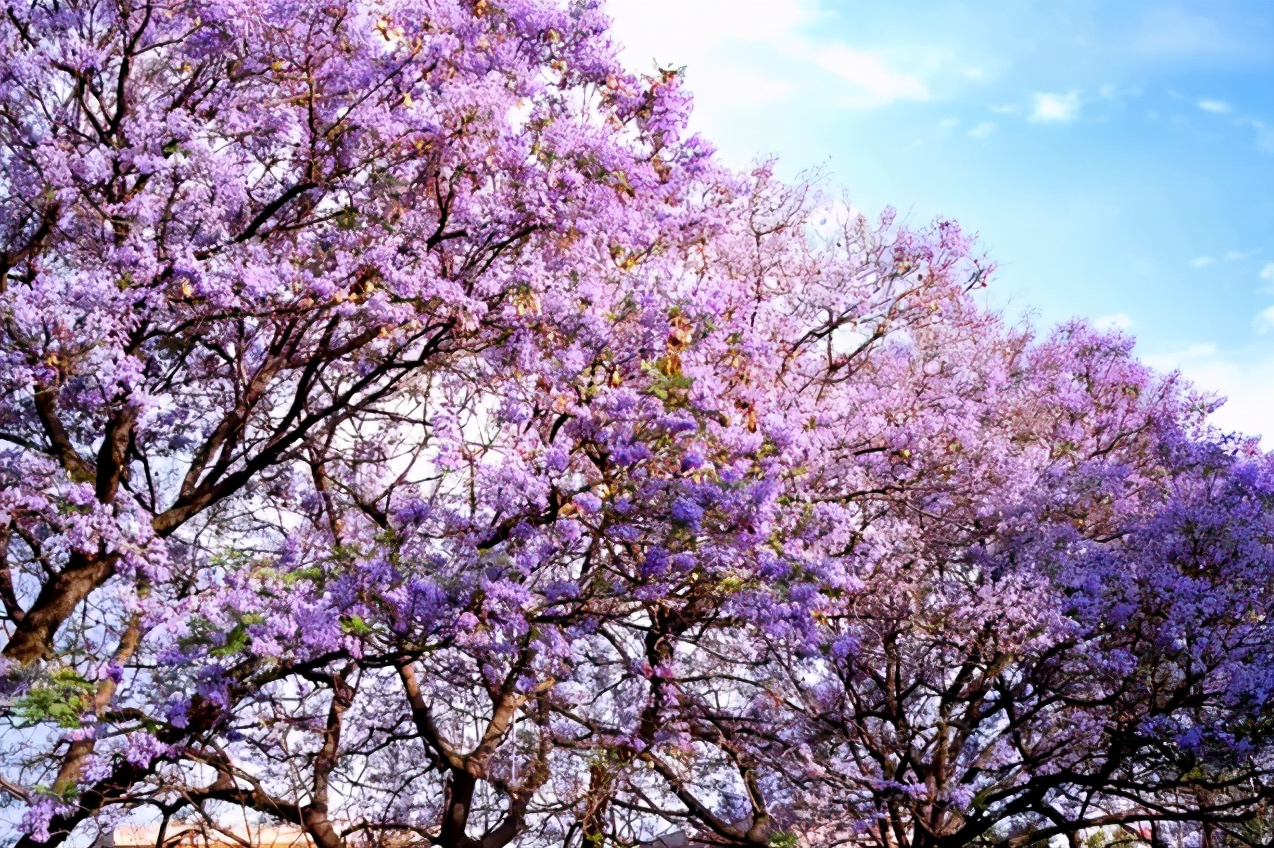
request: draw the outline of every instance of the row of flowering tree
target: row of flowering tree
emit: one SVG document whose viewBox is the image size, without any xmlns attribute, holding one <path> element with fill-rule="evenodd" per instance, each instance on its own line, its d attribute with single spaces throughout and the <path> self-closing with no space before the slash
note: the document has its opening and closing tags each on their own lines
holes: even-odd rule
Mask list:
<svg viewBox="0 0 1274 848">
<path fill-rule="evenodd" d="M 1046 336 L 1006 324 L 972 297 L 992 270 L 949 221 L 919 231 L 838 211 L 806 185 L 721 169 L 706 142 L 685 132 L 689 99 L 674 72 L 639 79 L 620 69 L 597 5 L 524 0 L 10 0 L 0 26 L 0 845 L 81 845 L 125 820 L 215 831 L 253 820 L 300 828 L 315 846 L 632 846 L 674 829 L 726 846 L 1012 846 L 1105 839 L 1210 846 L 1270 844 L 1274 741 L 1274 457 L 1207 428 L 1208 399 L 1136 362 L 1128 338 L 1072 323 Z"/>
</svg>

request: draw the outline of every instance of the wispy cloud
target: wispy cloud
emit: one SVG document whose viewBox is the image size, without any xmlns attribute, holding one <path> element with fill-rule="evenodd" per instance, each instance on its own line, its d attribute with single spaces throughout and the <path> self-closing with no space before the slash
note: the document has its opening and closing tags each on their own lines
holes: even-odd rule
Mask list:
<svg viewBox="0 0 1274 848">
<path fill-rule="evenodd" d="M 650 71 L 653 62 L 694 65 L 704 62 L 715 49 L 724 45 L 750 44 L 754 45 L 775 44 L 793 37 L 795 33 L 817 20 L 820 14 L 816 2 L 793 2 L 775 3 L 768 0 L 734 0 L 730 14 L 722 14 L 719 6 L 710 2 L 679 2 L 653 15 L 648 0 L 611 0 L 605 8 L 615 25 L 615 32 L 624 48 L 625 57 L 632 66 L 642 71 Z"/>
<path fill-rule="evenodd" d="M 1108 330 L 1112 329 L 1127 330 L 1133 326 L 1132 318 L 1121 312 L 1115 314 L 1098 317 L 1093 322 L 1094 326 L 1101 330 Z"/>
<path fill-rule="evenodd" d="M 1232 111 L 1232 107 L 1226 102 L 1214 99 L 1200 99 L 1197 104 L 1198 108 L 1204 111 L 1215 113 L 1227 113 Z"/>
<path fill-rule="evenodd" d="M 719 102 L 738 105 L 757 106 L 782 102 L 789 100 L 798 94 L 798 86 L 787 80 L 772 78 L 743 67 L 723 63 L 722 68 L 725 72 L 720 80 L 713 80 L 712 94 Z"/>
<path fill-rule="evenodd" d="M 1254 129 L 1256 134 L 1255 145 L 1258 149 L 1266 153 L 1274 153 L 1274 129 L 1262 121 L 1250 118 L 1239 119 L 1238 124 Z"/>
<path fill-rule="evenodd" d="M 1268 262 L 1261 270 L 1258 275 L 1259 279 L 1267 284 L 1261 290 L 1263 293 L 1274 294 L 1274 262 Z"/>
<path fill-rule="evenodd" d="M 997 125 L 992 122 L 981 122 L 968 130 L 968 136 L 979 140 L 986 140 L 995 130 Z"/>
<path fill-rule="evenodd" d="M 1148 13 L 1140 33 L 1135 34 L 1128 46 L 1135 53 L 1163 58 L 1179 58 L 1216 55 L 1232 55 L 1241 51 L 1242 45 L 1234 41 L 1222 28 L 1217 20 L 1207 15 L 1190 12 L 1169 4 L 1147 4 Z"/>
<path fill-rule="evenodd" d="M 611 0 L 606 4 L 629 65 L 639 70 L 649 70 L 651 60 L 690 67 L 692 87 L 706 101 L 724 93 L 724 102 L 736 102 L 760 80 L 755 72 L 748 81 L 736 80 L 729 66 L 740 50 L 762 51 L 787 79 L 770 79 L 756 91 L 766 101 L 786 100 L 799 92 L 795 82 L 810 70 L 821 71 L 835 88 L 835 103 L 848 108 L 870 108 L 900 101 L 929 101 L 932 97 L 925 75 L 934 71 L 933 62 L 917 61 L 909 54 L 901 60 L 896 51 L 856 46 L 815 36 L 810 28 L 828 16 L 817 0 L 791 0 L 785 3 L 768 0 L 733 0 L 729 14 L 722 14 L 723 6 L 711 0 L 678 0 L 674 21 L 664 14 L 652 14 L 650 0 Z"/>
<path fill-rule="evenodd" d="M 882 103 L 900 100 L 929 100 L 928 86 L 916 76 L 894 70 L 887 66 L 881 58 L 869 52 L 851 48 L 840 43 L 813 51 L 812 59 L 817 66 L 870 96 L 874 100 Z"/>
<path fill-rule="evenodd" d="M 1178 370 L 1200 390 L 1212 392 L 1226 399 L 1224 405 L 1210 416 L 1210 420 L 1221 429 L 1255 435 L 1264 433 L 1266 449 L 1273 447 L 1274 435 L 1270 430 L 1270 422 L 1274 420 L 1274 394 L 1268 390 L 1274 383 L 1274 356 L 1251 351 L 1224 351 L 1212 343 L 1189 345 L 1179 350 L 1144 357 L 1145 362 L 1160 371 Z"/>
<path fill-rule="evenodd" d="M 1189 261 L 1190 266 L 1196 268 L 1202 268 L 1207 267 L 1215 263 L 1214 257 L 1210 256 L 1199 256 Z"/>
<path fill-rule="evenodd" d="M 1028 119 L 1032 122 L 1039 123 L 1069 123 L 1078 117 L 1082 104 L 1078 90 L 1064 94 L 1037 92 L 1033 94 L 1033 103 L 1032 112 Z"/>
<path fill-rule="evenodd" d="M 1254 326 L 1257 332 L 1263 334 L 1274 330 L 1274 306 L 1270 306 L 1259 312 L 1254 320 Z"/>
</svg>

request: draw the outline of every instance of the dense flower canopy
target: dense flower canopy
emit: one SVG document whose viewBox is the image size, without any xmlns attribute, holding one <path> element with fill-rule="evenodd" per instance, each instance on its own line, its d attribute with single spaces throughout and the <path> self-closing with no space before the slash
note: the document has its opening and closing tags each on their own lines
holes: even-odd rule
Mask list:
<svg viewBox="0 0 1274 848">
<path fill-rule="evenodd" d="M 0 44 L 0 845 L 80 844 L 126 820 L 217 830 L 252 821 L 292 824 L 320 847 L 421 844 L 456 847 L 637 845 L 677 828 L 704 842 L 741 847 L 1021 845 L 1102 836 L 1205 846 L 1269 843 L 1274 744 L 1274 457 L 1205 426 L 1210 400 L 1136 362 L 1130 338 L 1072 323 L 1041 338 L 985 309 L 974 296 L 993 270 L 952 221 L 917 230 L 863 216 L 770 172 L 729 173 L 685 126 L 690 102 L 676 71 L 635 78 L 616 63 L 602 8 L 537 0 L 27 0 L 5 4 Z"/>
</svg>

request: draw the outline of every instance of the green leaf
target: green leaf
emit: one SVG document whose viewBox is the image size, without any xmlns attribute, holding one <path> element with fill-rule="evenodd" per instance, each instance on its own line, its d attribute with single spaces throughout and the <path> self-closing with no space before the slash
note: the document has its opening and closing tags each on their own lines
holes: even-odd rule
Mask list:
<svg viewBox="0 0 1274 848">
<path fill-rule="evenodd" d="M 95 686 L 73 669 L 64 668 L 54 671 L 46 680 L 34 685 L 28 693 L 15 703 L 15 712 L 24 724 L 34 724 L 51 721 L 64 728 L 74 728 L 80 726 L 80 716 L 90 707 L 90 698 Z"/>
<path fill-rule="evenodd" d="M 210 650 L 209 654 L 214 657 L 227 657 L 242 651 L 249 645 L 250 639 L 245 623 L 239 623 L 228 633 L 224 644 Z"/>
<path fill-rule="evenodd" d="M 372 629 L 361 616 L 353 615 L 344 618 L 341 623 L 342 629 L 347 634 L 362 636 L 372 633 Z"/>
</svg>

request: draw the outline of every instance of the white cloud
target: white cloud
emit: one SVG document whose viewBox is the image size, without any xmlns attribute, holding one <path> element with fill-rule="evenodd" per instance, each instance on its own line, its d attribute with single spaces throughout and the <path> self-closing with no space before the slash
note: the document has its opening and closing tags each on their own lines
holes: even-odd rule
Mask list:
<svg viewBox="0 0 1274 848">
<path fill-rule="evenodd" d="M 1142 357 L 1144 361 L 1161 372 L 1178 370 L 1199 390 L 1214 393 L 1227 399 L 1224 405 L 1211 415 L 1211 421 L 1224 431 L 1244 433 L 1263 437 L 1265 449 L 1274 448 L 1274 394 L 1269 387 L 1274 384 L 1274 355 L 1223 351 L 1213 344 L 1199 344 L 1163 354 Z"/>
<path fill-rule="evenodd" d="M 1197 102 L 1198 108 L 1205 111 L 1215 113 L 1226 113 L 1232 111 L 1232 107 L 1229 104 L 1219 100 L 1211 99 L 1203 99 Z"/>
<path fill-rule="evenodd" d="M 925 61 L 906 58 L 907 68 L 899 68 L 900 61 L 880 51 L 813 39 L 805 32 L 825 16 L 816 0 L 733 0 L 726 15 L 722 4 L 708 0 L 679 0 L 660 9 L 661 14 L 653 14 L 651 0 L 611 0 L 606 5 L 626 65 L 639 72 L 649 72 L 657 62 L 664 66 L 687 66 L 692 90 L 705 102 L 742 102 L 751 91 L 765 101 L 788 99 L 803 89 L 799 79 L 814 68 L 833 78 L 839 105 L 852 108 L 875 107 L 902 100 L 930 100 L 930 89 L 919 72 L 934 72 L 933 55 Z M 767 68 L 764 74 L 753 71 L 745 78 L 743 68 Z"/>
<path fill-rule="evenodd" d="M 1192 56 L 1232 56 L 1242 52 L 1242 45 L 1234 42 L 1217 21 L 1205 14 L 1199 14 L 1166 4 L 1146 4 L 1147 15 L 1141 32 L 1135 35 L 1127 46 L 1135 53 L 1163 58 L 1178 58 Z M 1196 7 L 1203 10 L 1207 5 Z"/>
<path fill-rule="evenodd" d="M 981 122 L 968 131 L 969 136 L 976 139 L 983 140 L 989 137 L 996 130 L 996 125 L 992 122 Z"/>
<path fill-rule="evenodd" d="M 792 82 L 767 76 L 737 65 L 723 63 L 710 69 L 703 67 L 704 75 L 694 81 L 706 83 L 715 102 L 725 104 L 755 106 L 786 101 L 797 95 L 798 87 Z"/>
<path fill-rule="evenodd" d="M 1258 313 L 1253 323 L 1257 332 L 1263 334 L 1274 330 L 1274 306 L 1270 306 Z"/>
<path fill-rule="evenodd" d="M 1270 262 L 1265 265 L 1259 273 L 1259 278 L 1266 281 L 1274 281 L 1274 262 Z"/>
<path fill-rule="evenodd" d="M 1227 251 L 1224 258 L 1228 261 L 1238 261 L 1247 258 L 1250 254 L 1240 250 L 1234 249 Z"/>
<path fill-rule="evenodd" d="M 850 48 L 840 43 L 813 51 L 812 60 L 817 66 L 870 96 L 875 101 L 885 103 L 900 100 L 929 100 L 928 87 L 916 76 L 896 71 L 886 66 L 881 58 L 869 52 Z"/>
<path fill-rule="evenodd" d="M 1075 120 L 1078 116 L 1082 103 L 1078 91 L 1072 91 L 1064 94 L 1037 92 L 1033 94 L 1033 110 L 1028 120 L 1037 123 L 1066 123 Z"/>
<path fill-rule="evenodd" d="M 1104 100 L 1122 100 L 1132 98 L 1140 97 L 1143 92 L 1140 86 L 1133 86 L 1121 87 L 1111 84 L 1103 84 L 1097 90 L 1097 96 Z"/>
<path fill-rule="evenodd" d="M 1133 322 L 1131 318 L 1122 312 L 1109 315 L 1101 316 L 1093 320 L 1093 324 L 1097 329 L 1104 330 L 1116 329 L 1121 330 L 1128 330 L 1133 326 Z"/>
<path fill-rule="evenodd" d="M 816 4 L 811 2 L 770 2 L 766 0 L 733 0 L 729 14 L 722 14 L 722 7 L 712 2 L 685 0 L 660 8 L 656 14 L 648 0 L 610 0 L 604 9 L 612 19 L 616 42 L 623 46 L 623 56 L 627 64 L 638 71 L 649 72 L 654 61 L 667 65 L 698 64 L 718 47 L 726 43 L 772 44 L 784 41 L 817 18 Z"/>
<path fill-rule="evenodd" d="M 938 126 L 943 129 L 950 129 L 958 126 L 960 122 L 958 118 L 952 117 L 946 118 L 939 121 Z"/>
<path fill-rule="evenodd" d="M 1196 268 L 1203 268 L 1214 264 L 1215 260 L 1212 256 L 1199 256 L 1189 261 L 1190 266 Z"/>
<path fill-rule="evenodd" d="M 1246 118 L 1236 122 L 1240 125 L 1247 126 L 1253 128 L 1256 134 L 1255 145 L 1261 151 L 1267 153 L 1274 153 L 1274 129 L 1260 120 Z"/>
</svg>

